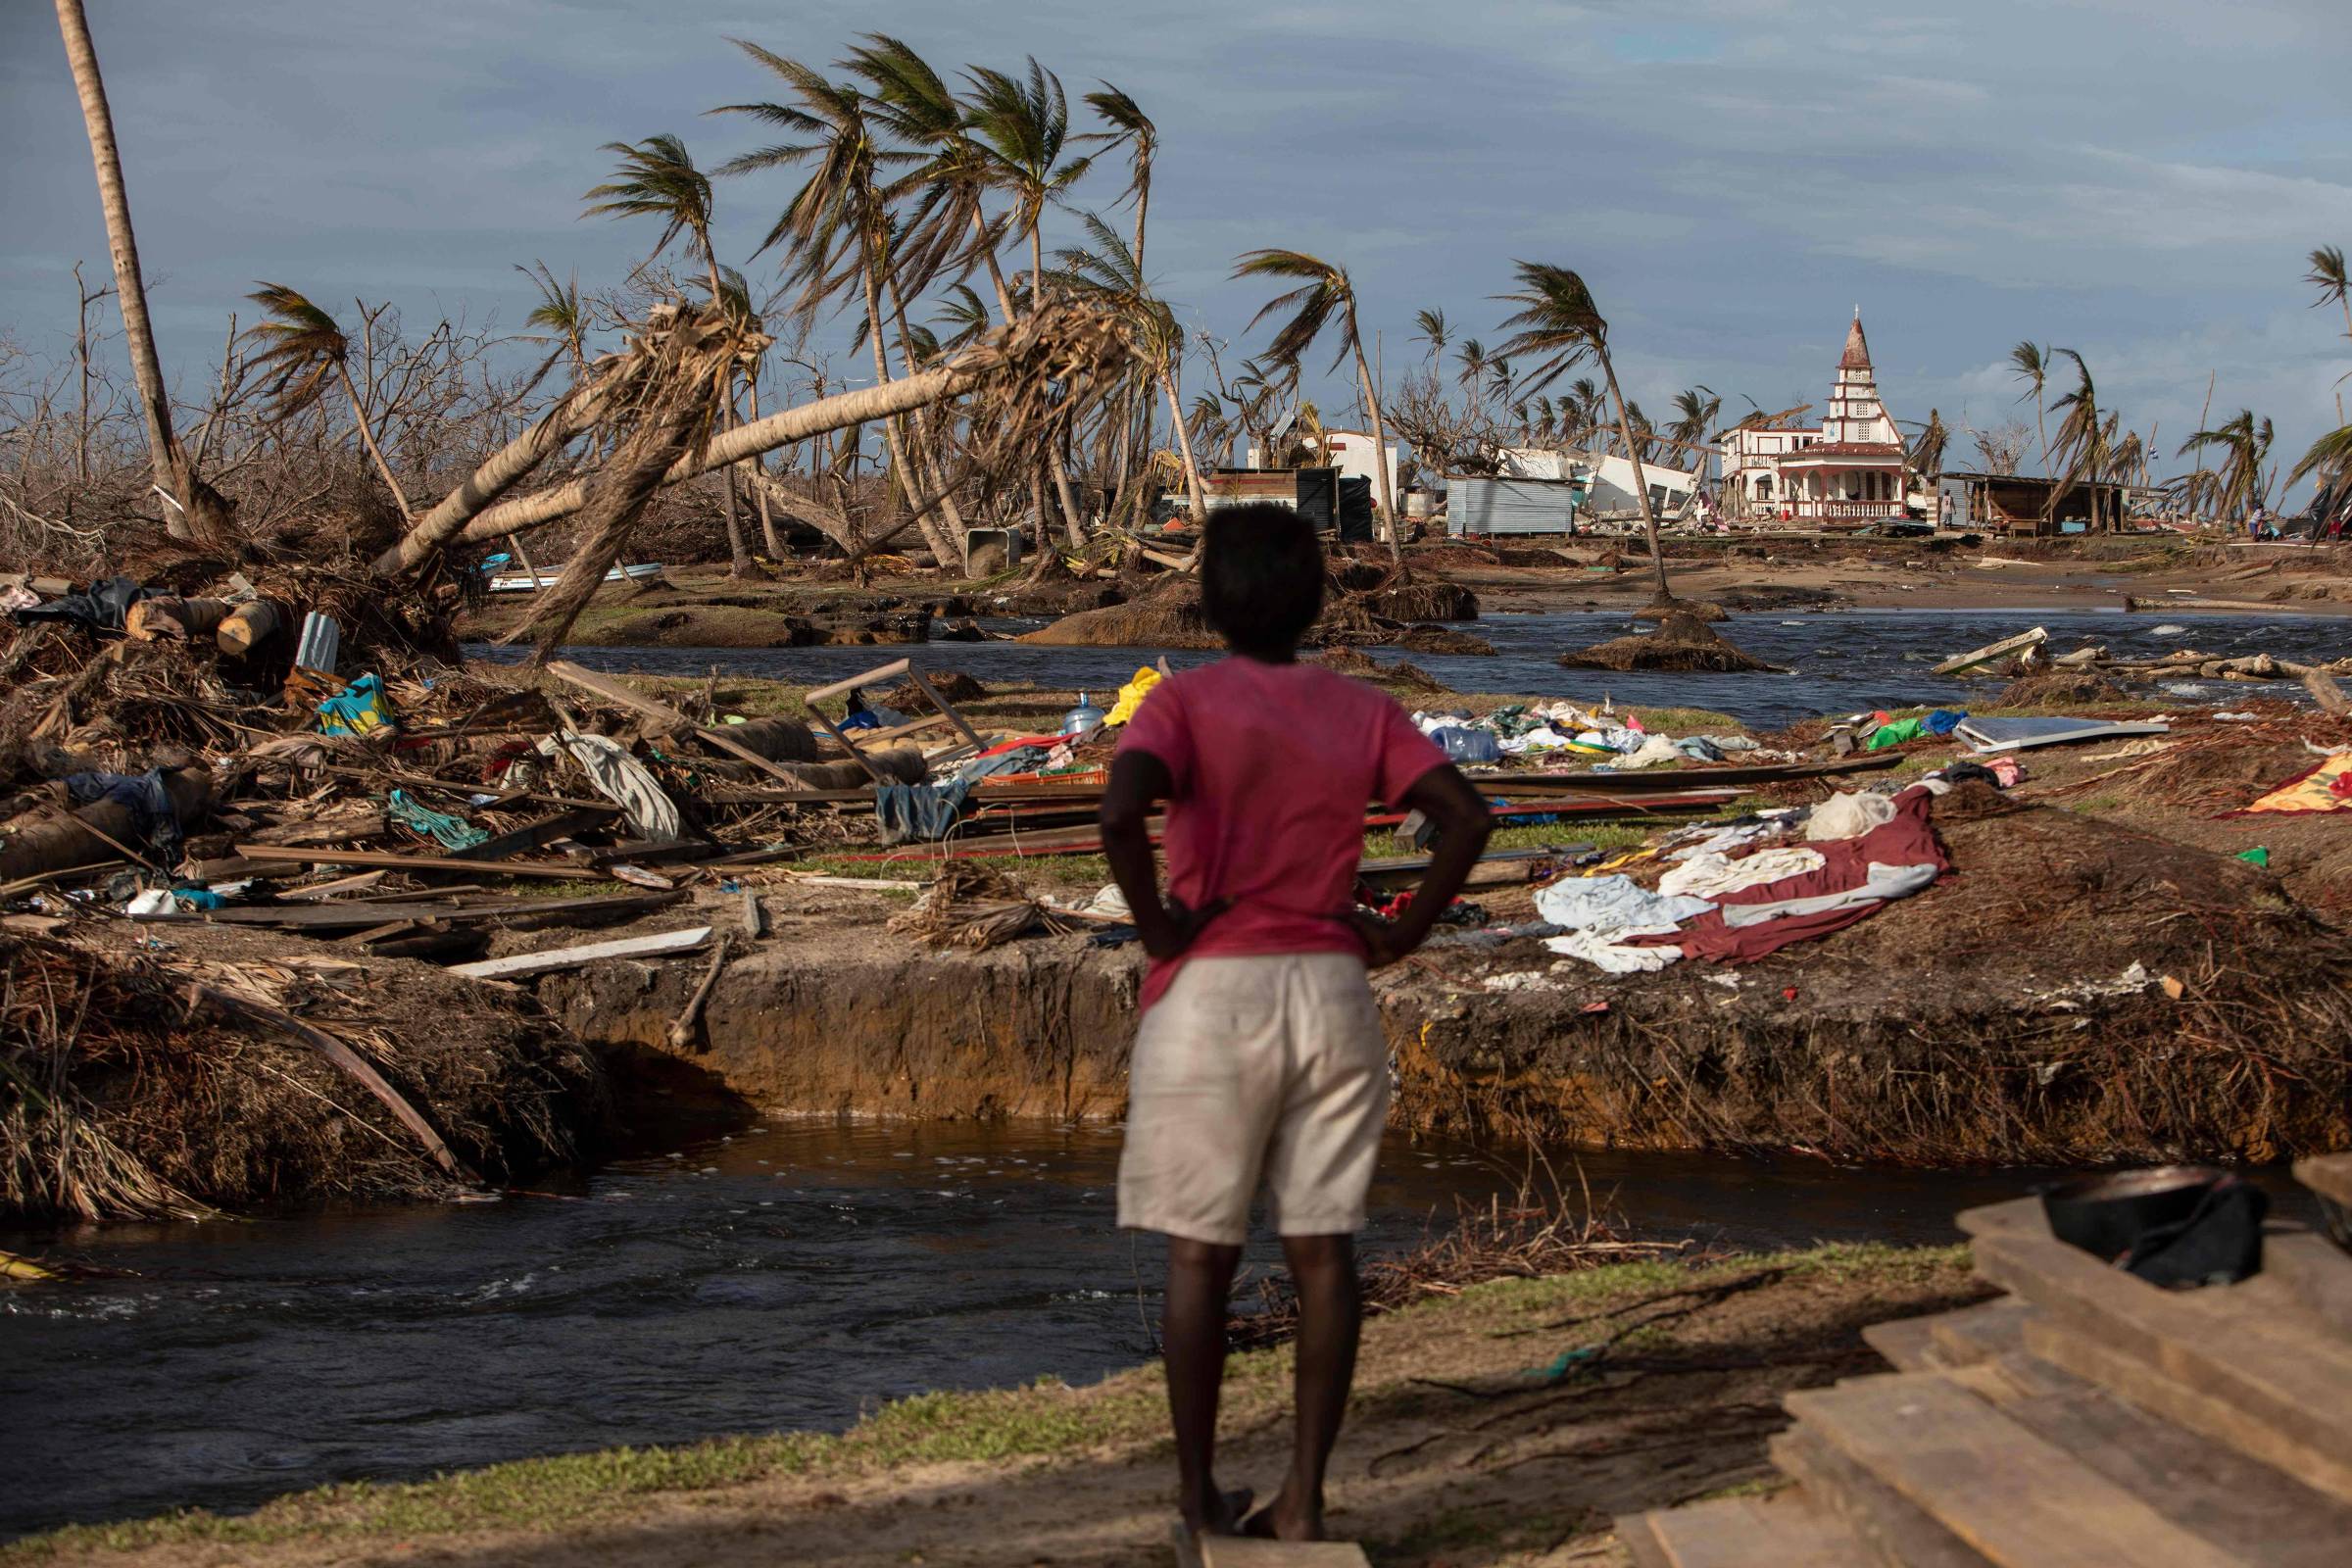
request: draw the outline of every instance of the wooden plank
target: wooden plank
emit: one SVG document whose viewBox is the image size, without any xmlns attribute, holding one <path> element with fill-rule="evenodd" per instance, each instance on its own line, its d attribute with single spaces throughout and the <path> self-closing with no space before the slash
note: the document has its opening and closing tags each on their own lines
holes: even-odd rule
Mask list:
<svg viewBox="0 0 2352 1568">
<path fill-rule="evenodd" d="M 2303 1158 L 2295 1163 L 2293 1171 L 2297 1181 L 2312 1191 L 2341 1206 L 2352 1208 L 2352 1152 Z"/>
<path fill-rule="evenodd" d="M 2067 1451 L 2175 1523 L 2241 1559 L 2270 1568 L 2339 1568 L 2352 1553 L 2352 1506 L 2303 1485 L 2275 1468 L 2128 1402 L 2095 1385 L 2019 1350 L 1985 1365 L 1983 1387 L 2011 1420 Z"/>
<path fill-rule="evenodd" d="M 542 848 L 556 840 L 603 826 L 622 814 L 620 806 L 608 804 L 569 810 L 534 821 L 463 850 L 452 852 L 452 858 L 466 860 L 497 860 L 524 851 Z"/>
<path fill-rule="evenodd" d="M 2023 1349 L 2024 1321 L 2034 1312 L 2029 1305 L 2006 1298 L 1928 1318 L 1939 1363 L 1947 1367 L 1966 1366 Z"/>
<path fill-rule="evenodd" d="M 1815 1434 L 1797 1426 L 1767 1439 L 1767 1453 L 1778 1470 L 1796 1481 L 1812 1503 L 1836 1519 L 1861 1546 L 1871 1560 L 1887 1568 L 1984 1568 L 1985 1559 L 1907 1500 Z"/>
<path fill-rule="evenodd" d="M 1371 1568 L 1359 1544 L 1345 1542 L 1288 1543 L 1240 1537 L 1200 1537 L 1198 1544 L 1201 1568 Z"/>
<path fill-rule="evenodd" d="M 2330 1331 L 2352 1341 L 2352 1256 L 2324 1237 L 2307 1231 L 2285 1232 L 2275 1230 L 2264 1239 L 2264 1274 L 2287 1290 L 2298 1306 Z"/>
<path fill-rule="evenodd" d="M 1863 1341 L 1898 1371 L 1932 1370 L 1939 1363 L 1934 1359 L 1935 1340 L 1931 1320 L 1924 1318 L 1886 1320 L 1865 1326 L 1862 1332 Z"/>
<path fill-rule="evenodd" d="M 911 660 L 905 657 L 808 692 L 804 702 L 813 705 L 861 687 L 906 675 L 911 668 Z"/>
<path fill-rule="evenodd" d="M 959 712 L 928 680 L 921 670 L 909 662 L 908 677 L 941 713 L 945 715 L 974 751 L 985 750 L 985 744 L 980 735 L 967 723 Z"/>
<path fill-rule="evenodd" d="M 2031 1352 L 2062 1370 L 2104 1388 L 2147 1412 L 2183 1429 L 2198 1434 L 2337 1499 L 2352 1501 L 2352 1463 L 2344 1449 L 2315 1446 L 2295 1436 L 2249 1417 L 2236 1403 L 2175 1377 L 2098 1336 L 2053 1316 L 2029 1320 L 2025 1340 Z"/>
<path fill-rule="evenodd" d="M 666 956 L 690 951 L 710 938 L 711 927 L 704 926 L 673 932 L 614 940 L 496 958 L 452 967 L 448 973 L 478 979 L 515 979 L 578 967 L 607 958 Z"/>
<path fill-rule="evenodd" d="M 741 895 L 742 906 L 742 921 L 746 937 L 755 941 L 765 934 L 766 924 L 764 912 L 757 889 L 744 888 Z"/>
<path fill-rule="evenodd" d="M 2158 1289 L 2052 1238 L 2012 1233 L 1979 1238 L 1975 1251 L 1978 1272 L 2034 1304 L 2097 1351 L 2059 1363 L 2131 1398 L 2140 1397 L 2119 1380 L 2148 1385 L 2132 1368 L 2160 1375 L 2163 1383 L 2193 1394 L 2207 1433 L 2339 1496 L 2352 1498 L 2352 1345 L 2295 1309 L 2288 1287 L 2260 1276 L 2239 1286 L 2175 1292 Z M 2041 1353 L 2036 1321 L 2028 1321 L 2027 1345 Z"/>
<path fill-rule="evenodd" d="M 1669 1510 L 1654 1511 L 1642 1517 L 1667 1568 L 1868 1568 L 1870 1560 L 1851 1532 L 1839 1526 L 1795 1490 L 1765 1498 L 1743 1496 L 1715 1499 Z M 1633 1532 L 1621 1525 L 1620 1539 L 1630 1538 Z"/>
<path fill-rule="evenodd" d="M 507 860 L 486 863 L 449 857 L 409 855 L 400 853 L 252 845 L 240 847 L 237 853 L 243 858 L 265 864 L 346 865 L 415 871 L 454 871 L 474 875 L 533 877 L 566 880 L 597 879 L 605 874 L 579 864 Z"/>
<path fill-rule="evenodd" d="M 1900 1374 L 1789 1394 L 1785 1402 L 1808 1433 L 1855 1463 L 1997 1568 L 2228 1568 L 2239 1560 L 2170 1521 L 2140 1499 L 1939 1374 Z"/>
</svg>

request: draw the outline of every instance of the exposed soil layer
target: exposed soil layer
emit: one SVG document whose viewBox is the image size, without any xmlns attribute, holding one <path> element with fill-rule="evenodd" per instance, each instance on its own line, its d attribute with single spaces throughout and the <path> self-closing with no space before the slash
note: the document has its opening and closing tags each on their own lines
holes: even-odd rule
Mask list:
<svg viewBox="0 0 2352 1568">
<path fill-rule="evenodd" d="M 1399 1083 L 1396 1115 L 1407 1125 L 1475 1134 L 1524 1131 L 1570 1143 L 1735 1151 L 1800 1148 L 1830 1156 L 1939 1163 L 2279 1156 L 2352 1146 L 2352 940 L 2311 915 L 2259 868 L 2075 812 L 2015 805 L 1978 785 L 1946 798 L 1936 818 L 1959 874 L 1851 929 L 1737 970 L 1687 962 L 1649 976 L 1608 977 L 1524 940 L 1495 949 L 1432 948 L 1376 979 Z M 729 966 L 710 1004 L 708 1045 L 689 1059 L 757 1108 L 941 1117 L 1119 1114 L 1141 960 L 1132 951 L 1094 951 L 1079 937 L 1032 938 L 979 955 L 938 955 L 877 929 L 894 897 L 839 891 L 779 917 L 779 939 Z M 658 1050 L 696 974 L 614 965 L 542 981 L 540 993 L 560 1021 L 615 1058 Z"/>
</svg>

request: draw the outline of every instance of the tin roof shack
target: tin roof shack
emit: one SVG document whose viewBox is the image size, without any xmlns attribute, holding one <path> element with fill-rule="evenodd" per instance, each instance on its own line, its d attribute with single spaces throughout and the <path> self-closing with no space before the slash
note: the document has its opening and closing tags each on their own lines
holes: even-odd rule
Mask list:
<svg viewBox="0 0 2352 1568">
<path fill-rule="evenodd" d="M 1337 526 L 1340 514 L 1340 469 L 1322 466 L 1288 469 L 1216 469 L 1202 476 L 1203 500 L 1207 510 L 1253 503 L 1268 503 L 1293 508 L 1304 514 L 1318 531 L 1329 532 Z"/>
<path fill-rule="evenodd" d="M 2045 536 L 2068 532 L 2113 531 L 2126 526 L 2127 486 L 2111 482 L 2067 481 L 2043 477 L 1946 470 L 1941 478 L 1962 484 L 1966 498 L 1965 514 L 1969 526 L 2020 535 Z"/>
<path fill-rule="evenodd" d="M 1447 531 L 1452 536 L 1506 535 L 1572 535 L 1583 485 L 1577 480 L 1528 477 L 1455 477 L 1448 480 Z"/>
</svg>

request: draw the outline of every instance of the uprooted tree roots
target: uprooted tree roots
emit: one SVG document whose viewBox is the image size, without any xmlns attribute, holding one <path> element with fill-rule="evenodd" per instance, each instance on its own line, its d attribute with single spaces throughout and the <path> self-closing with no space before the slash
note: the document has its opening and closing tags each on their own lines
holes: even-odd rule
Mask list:
<svg viewBox="0 0 2352 1568">
<path fill-rule="evenodd" d="M 101 953 L 75 943 L 0 933 L 0 1216 L 38 1221 L 183 1217 L 318 1198 L 412 1198 L 448 1192 L 450 1183 L 417 1139 L 371 1094 L 296 1034 L 269 1028 L 240 1013 L 190 1006 L 191 974 L 140 955 Z M 400 1016 L 432 1016 L 432 1030 L 394 1031 L 389 990 L 348 972 L 329 978 L 260 961 L 208 969 L 205 984 L 302 1008 L 303 1022 L 356 1052 L 431 1123 L 468 1168 L 494 1181 L 575 1157 L 602 1081 L 592 1059 L 545 1028 L 423 965 L 400 964 Z"/>
</svg>

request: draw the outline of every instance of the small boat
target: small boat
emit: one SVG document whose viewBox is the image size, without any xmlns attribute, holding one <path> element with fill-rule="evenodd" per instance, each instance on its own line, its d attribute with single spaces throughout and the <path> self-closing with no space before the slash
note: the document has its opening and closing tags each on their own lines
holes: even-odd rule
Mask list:
<svg viewBox="0 0 2352 1568">
<path fill-rule="evenodd" d="M 492 593 L 516 592 L 534 592 L 554 585 L 562 574 L 560 569 L 503 573 L 491 577 L 488 586 Z M 609 583 L 646 580 L 659 577 L 664 569 L 662 564 L 639 564 L 616 566 L 606 573 L 604 581 Z"/>
</svg>

